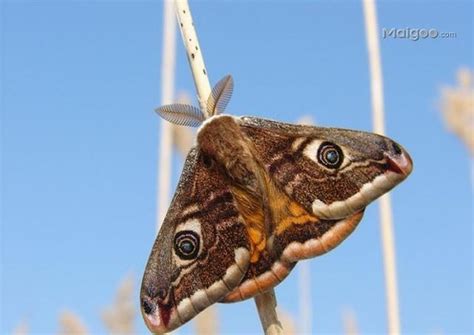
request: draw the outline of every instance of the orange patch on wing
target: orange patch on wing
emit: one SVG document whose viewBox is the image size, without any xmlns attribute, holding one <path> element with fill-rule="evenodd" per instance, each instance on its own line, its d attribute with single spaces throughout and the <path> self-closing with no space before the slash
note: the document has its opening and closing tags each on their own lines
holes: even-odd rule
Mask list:
<svg viewBox="0 0 474 335">
<path fill-rule="evenodd" d="M 262 179 L 266 189 L 264 193 L 267 194 L 268 199 L 264 200 L 257 194 L 238 186 L 231 186 L 231 190 L 236 200 L 239 211 L 245 222 L 250 242 L 250 262 L 254 264 L 258 262 L 262 253 L 267 247 L 268 238 L 267 233 L 275 233 L 278 235 L 295 225 L 302 224 L 315 223 L 319 221 L 317 217 L 309 213 L 299 204 L 291 199 L 275 185 L 268 175 L 264 173 Z M 271 214 L 271 221 L 274 226 L 270 228 L 270 232 L 266 232 L 265 221 L 265 211 L 264 206 L 268 206 Z"/>
<path fill-rule="evenodd" d="M 238 187 L 232 187 L 232 192 L 236 200 L 238 209 L 244 220 L 249 237 L 250 243 L 250 262 L 255 263 L 259 260 L 261 253 L 265 250 L 266 246 L 267 238 L 265 233 L 264 222 L 265 219 L 263 205 L 258 197 L 243 189 Z"/>
<path fill-rule="evenodd" d="M 287 208 L 287 216 L 282 218 L 276 225 L 276 234 L 278 235 L 282 233 L 293 225 L 302 224 L 314 223 L 318 222 L 318 218 L 310 214 L 297 203 L 295 202 L 290 202 Z"/>
<path fill-rule="evenodd" d="M 274 230 L 277 236 L 292 226 L 298 224 L 302 224 L 315 223 L 319 221 L 317 217 L 307 212 L 301 205 L 296 202 L 291 200 L 286 194 L 279 190 L 271 180 L 267 179 L 267 186 L 269 197 L 269 203 L 273 217 L 273 221 L 275 225 Z"/>
</svg>

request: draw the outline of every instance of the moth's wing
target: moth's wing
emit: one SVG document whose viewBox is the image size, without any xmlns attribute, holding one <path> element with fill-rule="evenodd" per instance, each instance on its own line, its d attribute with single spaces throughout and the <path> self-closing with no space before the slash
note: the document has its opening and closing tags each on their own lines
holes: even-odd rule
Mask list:
<svg viewBox="0 0 474 335">
<path fill-rule="evenodd" d="M 233 191 L 239 205 L 239 209 L 246 223 L 251 243 L 251 258 L 249 267 L 239 286 L 225 296 L 222 302 L 233 302 L 243 300 L 252 297 L 278 285 L 290 272 L 298 260 L 314 257 L 327 252 L 335 247 L 345 239 L 355 228 L 363 216 L 363 210 L 347 218 L 336 220 L 328 220 L 320 219 L 308 212 L 304 208 L 278 189 L 269 179 L 267 185 L 269 197 L 263 209 L 258 205 L 258 199 L 252 199 L 249 193 L 243 190 Z M 275 228 L 270 236 L 265 236 L 264 225 L 265 215 L 270 215 L 275 222 Z"/>
<path fill-rule="evenodd" d="M 239 285 L 249 265 L 249 254 L 250 246 L 244 221 L 240 215 L 225 175 L 219 166 L 211 162 L 195 148 L 190 151 L 176 192 L 156 240 L 147 264 L 141 288 L 142 313 L 146 323 L 150 330 L 157 333 L 169 332 L 189 320 L 209 305 L 221 299 Z M 198 236 L 198 254 L 192 259 L 184 259 L 178 255 L 176 237 L 183 236 Z"/>
<path fill-rule="evenodd" d="M 222 302 L 233 302 L 247 299 L 264 292 L 277 285 L 287 276 L 294 266 L 294 263 L 283 260 L 274 253 L 270 245 L 272 238 L 267 234 L 266 227 L 266 222 L 269 218 L 267 209 L 268 205 L 264 203 L 261 197 L 244 188 L 233 186 L 231 189 L 240 212 L 244 220 L 250 244 L 250 263 L 246 273 L 241 282 L 235 289 L 225 296 Z"/>
<path fill-rule="evenodd" d="M 205 119 L 205 117 L 199 109 L 193 106 L 185 104 L 172 104 L 162 106 L 156 109 L 156 112 L 164 119 L 174 124 L 184 126 L 196 127 L 200 126 Z"/>
<path fill-rule="evenodd" d="M 371 202 L 405 179 L 412 169 L 412 163 L 408 154 L 395 142 L 385 137 L 371 133 L 341 129 L 286 124 L 252 117 L 240 118 L 242 131 L 253 144 L 256 156 L 272 181 L 292 200 L 320 219 L 332 220 L 345 218 L 363 209 Z M 336 168 L 329 168 L 321 163 L 321 150 L 328 142 L 340 148 L 341 165 Z"/>
<path fill-rule="evenodd" d="M 272 248 L 279 257 L 281 261 L 289 263 L 322 255 L 336 247 L 352 233 L 362 219 L 364 210 L 362 210 L 346 218 L 337 220 L 317 219 L 308 214 L 305 210 L 300 216 L 293 214 L 287 217 L 285 225 L 279 224 L 276 231 L 273 236 Z M 298 208 L 297 211 L 303 210 L 293 203 L 290 207 Z"/>
<path fill-rule="evenodd" d="M 241 124 L 242 131 L 252 143 L 255 157 L 259 162 L 266 178 L 264 182 L 268 199 L 265 202 L 265 210 L 270 213 L 275 228 L 264 244 L 264 249 L 271 252 L 261 252 L 262 257 L 255 263 L 251 262 L 247 273 L 239 287 L 225 297 L 223 301 L 230 302 L 245 299 L 278 284 L 289 272 L 298 260 L 309 258 L 323 254 L 341 243 L 355 228 L 362 218 L 364 209 L 371 201 L 404 179 L 411 168 L 411 162 L 407 154 L 391 140 L 378 135 L 345 130 L 290 125 L 254 118 L 243 118 Z M 318 144 L 326 141 L 330 141 L 342 147 L 348 160 L 336 174 L 323 168 L 309 155 L 316 154 Z M 344 202 L 352 198 L 351 206 L 345 211 L 321 212 L 313 203 L 327 201 L 329 205 L 336 201 Z M 395 163 L 390 160 L 400 159 Z"/>
<path fill-rule="evenodd" d="M 233 80 L 231 75 L 227 75 L 218 82 L 214 87 L 209 97 L 207 102 L 207 106 L 208 112 L 210 116 L 215 115 L 221 114 L 225 109 L 232 95 L 233 89 L 234 83 L 233 85 Z"/>
</svg>

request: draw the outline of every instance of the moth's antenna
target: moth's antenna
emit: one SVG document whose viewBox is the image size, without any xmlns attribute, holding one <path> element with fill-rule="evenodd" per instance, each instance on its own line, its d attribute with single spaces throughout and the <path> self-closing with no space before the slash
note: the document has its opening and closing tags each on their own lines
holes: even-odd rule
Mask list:
<svg viewBox="0 0 474 335">
<path fill-rule="evenodd" d="M 199 109 L 191 105 L 185 104 L 172 104 L 158 107 L 156 111 L 161 117 L 167 121 L 177 125 L 195 127 L 199 126 L 206 118 L 205 114 Z M 207 117 L 220 114 L 224 111 L 232 95 L 233 89 L 233 81 L 232 76 L 227 75 L 216 84 L 209 95 L 207 103 Z"/>
<path fill-rule="evenodd" d="M 164 119 L 174 124 L 184 126 L 196 127 L 202 124 L 205 119 L 205 117 L 201 111 L 197 108 L 193 106 L 185 104 L 172 104 L 168 105 L 162 106 L 156 109 L 156 112 Z"/>
<path fill-rule="evenodd" d="M 233 83 L 233 79 L 231 75 L 227 75 L 218 82 L 213 88 L 211 93 L 208 98 L 207 107 L 208 115 L 212 116 L 213 115 L 217 115 L 223 113 L 232 95 L 233 91 L 234 84 Z"/>
<path fill-rule="evenodd" d="M 187 0 L 175 0 L 176 12 L 183 40 L 186 50 L 190 66 L 192 71 L 197 93 L 199 104 L 201 109 L 207 118 L 212 115 L 208 115 L 207 101 L 211 93 L 211 89 L 200 46 L 198 40 L 190 9 Z M 255 300 L 263 328 L 266 335 L 275 335 L 284 334 L 276 313 L 276 300 L 274 290 L 271 289 L 255 297 Z M 227 105 L 228 99 L 223 96 L 221 104 L 216 101 L 215 104 L 219 110 Z M 229 92 L 224 88 L 228 85 L 224 85 L 223 91 Z"/>
</svg>

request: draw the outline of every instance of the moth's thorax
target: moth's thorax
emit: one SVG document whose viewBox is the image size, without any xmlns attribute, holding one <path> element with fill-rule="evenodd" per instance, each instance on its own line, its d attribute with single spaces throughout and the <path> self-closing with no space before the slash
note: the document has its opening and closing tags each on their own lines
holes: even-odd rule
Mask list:
<svg viewBox="0 0 474 335">
<path fill-rule="evenodd" d="M 241 131 L 236 119 L 234 117 L 227 115 L 217 115 L 219 116 L 214 116 L 204 122 L 202 126 L 198 129 L 197 141 L 200 148 L 205 153 L 219 157 L 227 158 L 231 154 L 236 151 L 242 151 L 244 143 Z"/>
<path fill-rule="evenodd" d="M 207 120 L 198 131 L 197 140 L 198 146 L 202 153 L 219 164 L 224 167 L 229 177 L 241 185 L 255 189 L 257 188 L 257 183 L 255 169 L 255 160 L 252 151 L 252 144 L 246 136 L 241 130 L 239 123 L 239 119 L 228 115 L 219 115 Z"/>
</svg>

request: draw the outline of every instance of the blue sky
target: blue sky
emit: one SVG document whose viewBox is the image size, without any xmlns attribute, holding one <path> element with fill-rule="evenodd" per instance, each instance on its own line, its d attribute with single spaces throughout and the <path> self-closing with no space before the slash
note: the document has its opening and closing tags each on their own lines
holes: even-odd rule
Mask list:
<svg viewBox="0 0 474 335">
<path fill-rule="evenodd" d="M 135 275 L 137 290 L 154 237 L 159 120 L 153 111 L 160 103 L 160 70 L 162 17 L 161 1 L 2 1 L 1 6 L 1 175 L 1 333 L 9 333 L 22 320 L 28 320 L 32 334 L 57 332 L 59 312 L 66 308 L 78 314 L 94 334 L 105 332 L 98 313 L 111 302 L 118 283 L 128 273 Z M 407 333 L 472 333 L 473 206 L 468 152 L 457 138 L 446 131 L 438 108 L 441 86 L 455 84 L 455 73 L 460 66 L 473 67 L 473 2 L 467 1 L 383 1 L 378 3 L 380 28 L 432 28 L 457 34 L 457 38 L 424 40 L 386 39 L 381 41 L 386 107 L 387 134 L 409 150 L 416 166 L 410 178 L 392 192 L 397 249 L 402 330 Z M 291 121 L 309 113 L 321 125 L 371 130 L 371 116 L 367 58 L 361 2 L 357 1 L 227 1 L 191 1 L 191 5 L 210 78 L 214 83 L 228 72 L 234 76 L 235 91 L 227 112 Z M 325 256 L 310 260 L 313 286 L 314 330 L 318 333 L 342 333 L 341 310 L 347 307 L 354 310 L 361 333 L 383 333 L 386 329 L 383 275 L 377 205 L 371 205 L 358 229 L 341 246 Z M 221 333 L 261 333 L 253 301 L 219 306 Z M 280 307 L 297 317 L 297 270 L 276 289 Z M 176 89 L 194 94 L 192 79 L 178 34 Z M 147 331 L 138 315 L 136 325 L 141 334 Z M 184 326 L 179 333 L 192 332 L 192 327 Z"/>
</svg>

